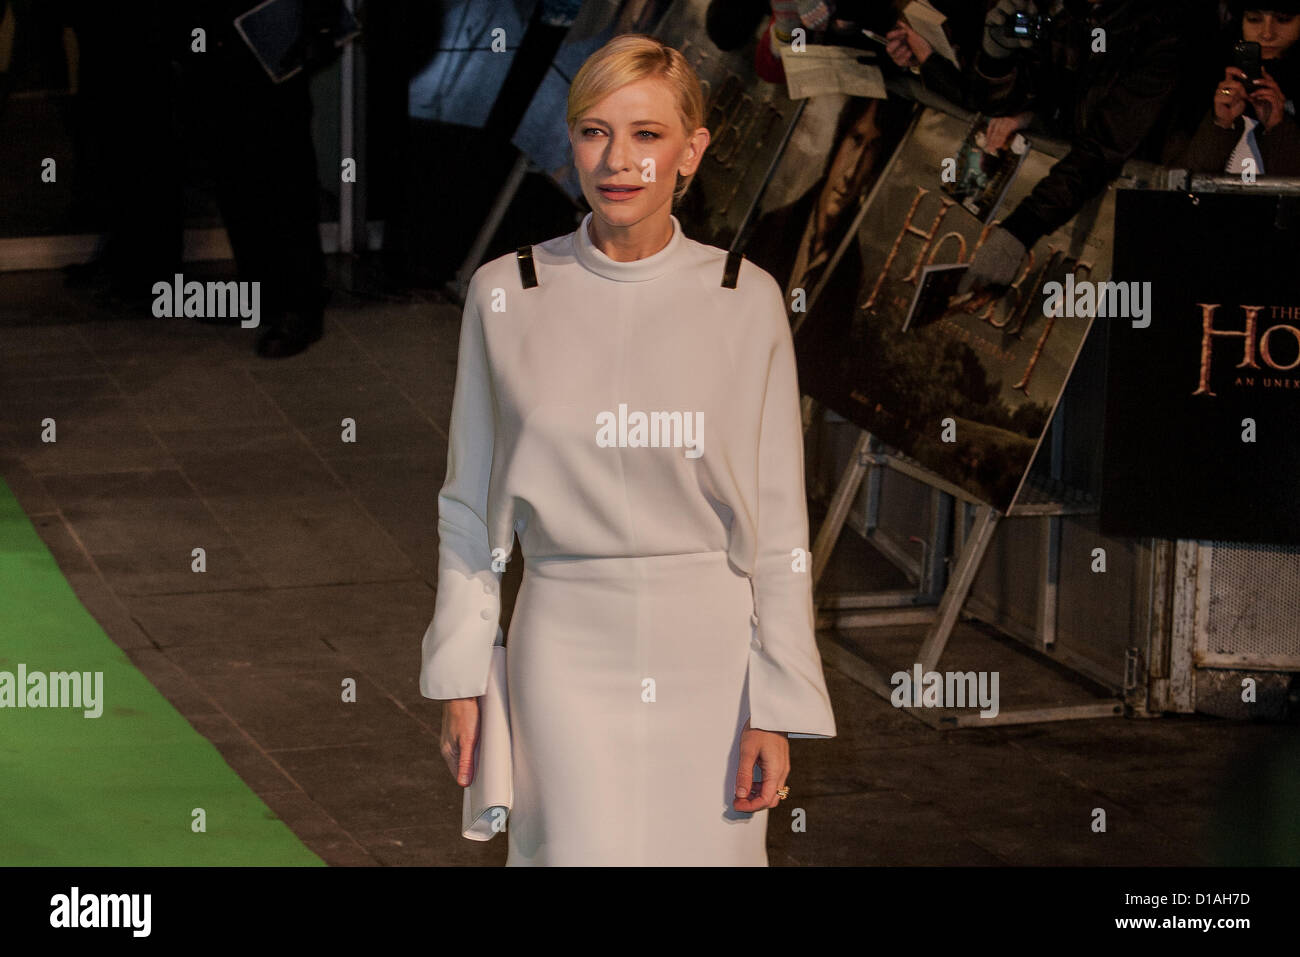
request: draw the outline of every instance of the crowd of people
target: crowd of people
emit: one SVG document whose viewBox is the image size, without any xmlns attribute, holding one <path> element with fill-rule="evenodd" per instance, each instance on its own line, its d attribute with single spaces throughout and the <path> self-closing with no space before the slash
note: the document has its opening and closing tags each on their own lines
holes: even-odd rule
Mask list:
<svg viewBox="0 0 1300 957">
<path fill-rule="evenodd" d="M 16 46 L 25 49 L 28 65 L 55 52 L 62 63 L 44 69 L 67 76 L 67 130 L 72 155 L 50 146 L 60 163 L 67 163 L 73 185 L 72 224 L 102 237 L 94 259 L 66 267 L 68 285 L 84 292 L 96 305 L 118 315 L 151 316 L 154 283 L 184 272 L 185 187 L 204 184 L 213 191 L 241 281 L 260 284 L 260 314 L 255 349 L 265 359 L 295 355 L 321 336 L 328 292 L 319 225 L 322 199 L 312 129 L 311 75 L 340 55 L 328 28 L 339 19 L 339 0 L 302 0 L 296 16 L 268 20 L 261 28 L 264 46 L 286 46 L 285 61 L 302 65 L 298 72 L 274 81 L 234 22 L 256 5 L 255 0 L 146 0 L 125 17 L 116 5 L 95 0 L 0 0 L 0 112 L 4 109 Z M 202 320 L 233 324 L 241 318 L 224 315 Z"/>
<path fill-rule="evenodd" d="M 925 87 L 963 107 L 1002 118 L 991 131 L 1000 139 L 1023 129 L 1039 129 L 1070 143 L 1070 151 L 991 235 L 972 263 L 965 288 L 1010 282 L 1027 248 L 1071 218 L 1118 173 L 1126 160 L 1135 157 L 1194 172 L 1258 177 L 1300 175 L 1300 125 L 1294 108 L 1300 86 L 1300 0 L 1234 0 L 1228 2 L 1185 0 L 997 0 L 980 21 L 954 20 L 969 32 L 953 37 L 960 56 L 956 64 L 938 54 L 904 18 L 887 36 L 889 57 L 900 68 L 917 67 Z"/>
<path fill-rule="evenodd" d="M 1197 173 L 1237 175 L 1256 181 L 1269 177 L 1300 176 L 1300 123 L 1295 112 L 1300 86 L 1300 0 L 929 0 L 947 18 L 943 26 L 956 60 L 933 50 L 922 25 L 908 21 L 908 0 L 775 0 L 761 5 L 770 17 L 766 44 L 760 44 L 759 73 L 780 71 L 779 60 L 765 54 L 791 42 L 800 27 L 811 42 L 864 45 L 863 30 L 884 32 L 884 69 L 913 74 L 926 91 L 964 109 L 990 116 L 989 149 L 996 149 L 1022 130 L 1068 142 L 1070 150 L 985 240 L 964 279 L 963 290 L 1010 283 L 1027 249 L 1073 217 L 1135 158 Z M 756 10 L 755 0 L 735 0 L 729 8 Z"/>
</svg>

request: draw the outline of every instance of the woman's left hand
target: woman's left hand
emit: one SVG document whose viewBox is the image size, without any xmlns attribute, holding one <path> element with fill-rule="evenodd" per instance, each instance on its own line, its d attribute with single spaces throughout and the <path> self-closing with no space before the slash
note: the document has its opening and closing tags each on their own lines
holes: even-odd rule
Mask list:
<svg viewBox="0 0 1300 957">
<path fill-rule="evenodd" d="M 1249 98 L 1254 105 L 1261 122 L 1266 131 L 1272 131 L 1282 122 L 1285 108 L 1285 97 L 1275 79 L 1270 76 L 1266 70 L 1262 70 L 1262 77 L 1256 81 L 1253 92 L 1249 93 Z"/>
<path fill-rule="evenodd" d="M 780 800 L 777 794 L 778 789 L 784 785 L 790 768 L 788 739 L 785 733 L 753 729 L 747 717 L 741 734 L 734 806 L 737 811 L 750 812 L 776 807 Z M 762 780 L 756 784 L 752 781 L 755 762 L 761 768 Z"/>
</svg>

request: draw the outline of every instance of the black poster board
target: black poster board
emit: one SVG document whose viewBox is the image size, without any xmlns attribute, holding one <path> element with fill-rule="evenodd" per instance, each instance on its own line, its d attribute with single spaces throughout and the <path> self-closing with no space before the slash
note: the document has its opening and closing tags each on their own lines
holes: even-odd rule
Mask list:
<svg viewBox="0 0 1300 957">
<path fill-rule="evenodd" d="M 1114 261 L 1115 279 L 1152 283 L 1153 315 L 1147 329 L 1117 320 L 1110 324 L 1101 529 L 1112 535 L 1300 544 L 1300 197 L 1252 194 L 1121 191 L 1118 198 Z M 1247 419 L 1254 422 L 1254 441 L 1249 438 Z"/>
</svg>

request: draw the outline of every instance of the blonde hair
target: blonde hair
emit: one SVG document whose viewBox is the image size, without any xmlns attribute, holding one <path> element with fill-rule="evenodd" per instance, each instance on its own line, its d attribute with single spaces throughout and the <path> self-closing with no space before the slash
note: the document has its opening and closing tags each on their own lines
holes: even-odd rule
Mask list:
<svg viewBox="0 0 1300 957">
<path fill-rule="evenodd" d="M 674 94 L 677 110 L 687 137 L 704 124 L 704 98 L 698 75 L 680 52 L 652 37 L 642 34 L 623 34 L 612 39 L 588 57 L 573 79 L 568 93 L 566 123 L 571 132 L 576 120 L 613 91 L 649 76 L 665 80 Z M 683 176 L 678 172 L 679 182 L 674 191 L 674 201 L 680 200 L 695 175 Z"/>
</svg>

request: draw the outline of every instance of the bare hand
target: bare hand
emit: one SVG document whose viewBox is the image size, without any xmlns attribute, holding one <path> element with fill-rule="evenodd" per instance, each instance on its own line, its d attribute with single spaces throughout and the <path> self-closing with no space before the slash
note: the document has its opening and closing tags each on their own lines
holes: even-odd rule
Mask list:
<svg viewBox="0 0 1300 957">
<path fill-rule="evenodd" d="M 475 772 L 474 754 L 479 732 L 480 716 L 478 698 L 471 697 L 444 701 L 442 719 L 440 751 L 451 773 L 461 787 L 466 787 L 473 781 Z"/>
<path fill-rule="evenodd" d="M 1261 123 L 1267 131 L 1273 131 L 1282 121 L 1285 108 L 1285 97 L 1277 82 L 1267 71 L 1261 68 L 1262 78 L 1255 82 L 1254 92 L 1249 94 L 1249 98 L 1255 107 Z"/>
<path fill-rule="evenodd" d="M 887 43 L 886 51 L 898 67 L 908 68 L 921 65 L 927 60 L 933 51 L 931 45 L 918 33 L 907 24 L 900 20 L 886 36 Z"/>
<path fill-rule="evenodd" d="M 993 153 L 1003 148 L 1019 130 L 1026 128 L 1032 120 L 1032 112 L 1008 116 L 994 117 L 989 120 L 986 136 L 986 152 Z"/>
<path fill-rule="evenodd" d="M 1230 66 L 1225 69 L 1225 73 L 1216 90 L 1213 106 L 1216 124 L 1224 128 L 1231 128 L 1244 111 L 1247 103 L 1246 74 L 1236 67 Z"/>
<path fill-rule="evenodd" d="M 776 807 L 779 802 L 777 792 L 785 783 L 790 768 L 788 739 L 785 733 L 750 728 L 750 722 L 747 718 L 741 735 L 734 807 L 737 811 L 750 812 Z M 762 770 L 762 781 L 755 785 L 752 779 L 755 762 Z"/>
</svg>

